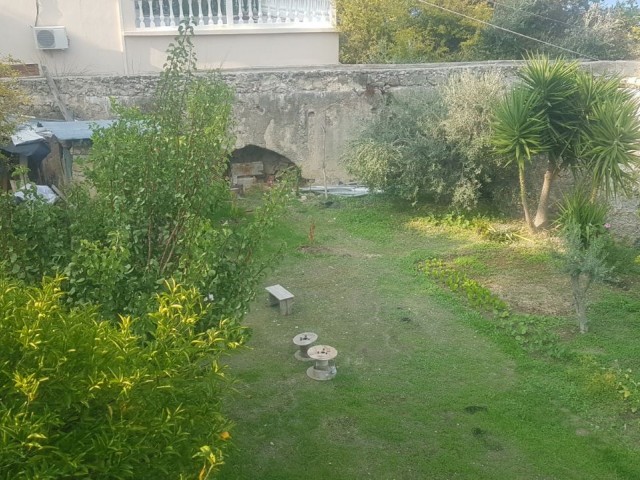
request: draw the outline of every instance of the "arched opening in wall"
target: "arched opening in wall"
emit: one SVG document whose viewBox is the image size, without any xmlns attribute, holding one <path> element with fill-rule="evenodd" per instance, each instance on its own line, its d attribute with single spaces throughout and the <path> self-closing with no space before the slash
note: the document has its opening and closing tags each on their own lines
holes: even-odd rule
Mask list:
<svg viewBox="0 0 640 480">
<path fill-rule="evenodd" d="M 272 185 L 277 179 L 279 174 L 292 167 L 296 167 L 294 163 L 286 157 L 278 153 L 268 149 L 254 145 L 248 145 L 232 152 L 229 171 L 232 187 L 244 190 L 259 185 Z"/>
</svg>

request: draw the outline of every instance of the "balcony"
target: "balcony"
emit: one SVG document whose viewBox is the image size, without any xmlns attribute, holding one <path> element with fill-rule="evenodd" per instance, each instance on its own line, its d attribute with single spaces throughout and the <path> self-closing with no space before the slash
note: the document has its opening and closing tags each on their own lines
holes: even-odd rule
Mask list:
<svg viewBox="0 0 640 480">
<path fill-rule="evenodd" d="M 304 29 L 335 28 L 335 13 L 331 0 L 134 0 L 135 8 L 135 27 L 137 31 L 160 31 L 169 29 L 174 30 L 182 21 L 187 20 L 198 30 L 259 29 L 289 28 Z"/>
</svg>

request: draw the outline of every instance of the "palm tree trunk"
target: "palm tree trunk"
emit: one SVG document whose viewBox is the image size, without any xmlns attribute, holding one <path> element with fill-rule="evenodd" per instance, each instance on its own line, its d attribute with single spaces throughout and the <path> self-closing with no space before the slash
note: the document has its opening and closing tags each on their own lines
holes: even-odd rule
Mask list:
<svg viewBox="0 0 640 480">
<path fill-rule="evenodd" d="M 549 204 L 550 196 L 554 182 L 558 176 L 559 170 L 556 165 L 556 162 L 550 159 L 545 174 L 542 188 L 539 199 L 538 205 L 534 222 L 534 226 L 537 228 L 546 228 L 549 223 Z"/>
<path fill-rule="evenodd" d="M 530 233 L 534 233 L 536 229 L 530 215 L 529 210 L 527 195 L 525 173 L 524 166 L 519 166 L 519 178 L 521 201 L 524 212 L 525 222 Z"/>
</svg>

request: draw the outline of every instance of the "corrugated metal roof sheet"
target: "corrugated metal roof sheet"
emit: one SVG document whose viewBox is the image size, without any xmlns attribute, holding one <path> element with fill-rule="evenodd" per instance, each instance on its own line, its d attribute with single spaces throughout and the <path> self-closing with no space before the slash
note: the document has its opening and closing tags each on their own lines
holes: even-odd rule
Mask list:
<svg viewBox="0 0 640 480">
<path fill-rule="evenodd" d="M 39 122 L 42 127 L 50 132 L 61 141 L 72 140 L 84 140 L 92 138 L 92 131 L 95 126 L 102 127 L 109 127 L 113 122 L 113 120 L 96 120 L 94 121 L 81 121 L 65 122 L 47 121 Z"/>
</svg>

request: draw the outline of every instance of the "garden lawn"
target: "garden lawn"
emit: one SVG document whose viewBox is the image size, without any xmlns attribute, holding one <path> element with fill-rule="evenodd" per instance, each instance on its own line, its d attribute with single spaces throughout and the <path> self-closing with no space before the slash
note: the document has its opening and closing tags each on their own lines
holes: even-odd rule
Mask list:
<svg viewBox="0 0 640 480">
<path fill-rule="evenodd" d="M 295 205 L 275 234 L 286 243 L 279 266 L 268 274 L 263 285 L 282 284 L 296 296 L 292 316 L 280 316 L 278 309 L 269 307 L 265 292 L 261 292 L 245 322 L 254 332 L 248 348 L 228 358 L 236 390 L 226 399 L 226 410 L 234 423 L 231 441 L 235 447 L 217 477 L 221 479 L 299 480 L 303 478 L 352 479 L 640 479 L 637 417 L 622 415 L 615 394 L 604 399 L 590 395 L 564 362 L 524 351 L 511 337 L 493 328 L 491 320 L 470 308 L 462 298 L 437 285 L 416 270 L 416 261 L 429 257 L 458 258 L 468 271 L 505 290 L 499 279 L 500 265 L 493 265 L 490 259 L 521 258 L 523 268 L 514 266 L 508 282 L 528 281 L 539 286 L 530 276 L 536 269 L 562 283 L 550 260 L 532 254 L 520 256 L 506 245 L 488 244 L 471 233 L 452 235 L 445 229 L 410 229 L 415 212 L 404 212 L 377 198 L 335 200 L 328 206 L 314 199 Z M 319 343 L 337 348 L 337 376 L 327 383 L 310 380 L 304 372 L 310 364 L 295 360 L 292 337 L 307 330 L 319 334 Z M 561 330 L 572 332 L 573 319 L 555 316 Z M 637 324 L 625 327 L 624 335 L 637 334 Z M 589 347 L 571 333 L 566 341 Z M 614 344 L 617 335 L 608 335 L 606 345 Z M 559 304 L 558 313 L 566 312 L 566 304 Z M 605 347 L 603 355 L 616 355 Z M 613 301 L 609 292 L 603 301 Z M 527 270 L 527 262 L 537 267 Z M 554 298 L 543 298 L 548 305 Z"/>
</svg>

